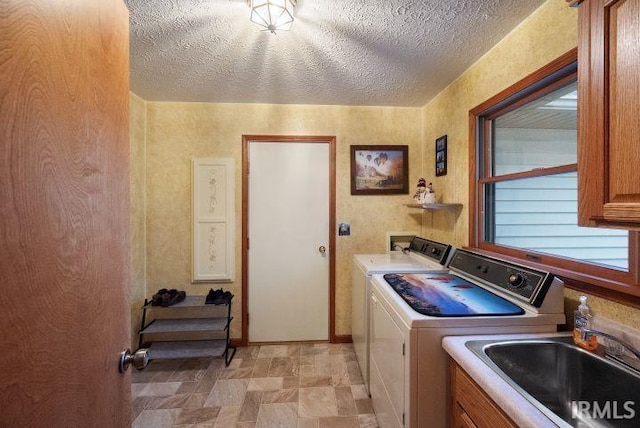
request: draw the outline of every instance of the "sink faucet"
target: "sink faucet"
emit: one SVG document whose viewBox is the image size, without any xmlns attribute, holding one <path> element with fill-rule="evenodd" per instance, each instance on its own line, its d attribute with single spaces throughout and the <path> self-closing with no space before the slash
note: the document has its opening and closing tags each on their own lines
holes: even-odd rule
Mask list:
<svg viewBox="0 0 640 428">
<path fill-rule="evenodd" d="M 588 334 L 593 334 L 597 336 L 602 336 L 614 342 L 631 353 L 640 361 L 640 351 L 629 344 L 621 340 L 610 334 L 597 330 L 589 328 L 584 328 L 584 327 L 580 329 L 582 339 L 586 339 Z M 618 357 L 615 354 L 614 357 Z"/>
</svg>

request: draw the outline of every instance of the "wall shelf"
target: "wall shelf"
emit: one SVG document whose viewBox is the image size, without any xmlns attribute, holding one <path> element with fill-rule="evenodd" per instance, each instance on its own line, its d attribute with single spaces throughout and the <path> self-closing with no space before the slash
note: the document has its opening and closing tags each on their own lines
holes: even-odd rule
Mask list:
<svg viewBox="0 0 640 428">
<path fill-rule="evenodd" d="M 444 203 L 426 204 L 413 203 L 409 204 L 404 204 L 404 206 L 411 208 L 417 208 L 427 210 L 453 210 L 461 208 L 464 205 L 453 203 Z"/>
</svg>

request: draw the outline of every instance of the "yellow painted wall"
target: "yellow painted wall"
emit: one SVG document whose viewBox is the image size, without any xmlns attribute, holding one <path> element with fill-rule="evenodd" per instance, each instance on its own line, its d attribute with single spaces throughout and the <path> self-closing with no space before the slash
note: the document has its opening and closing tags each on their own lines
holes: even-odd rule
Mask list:
<svg viewBox="0 0 640 428">
<path fill-rule="evenodd" d="M 448 87 L 424 107 L 426 178 L 433 181 L 436 190 L 446 202 L 464 203 L 463 213 L 455 219 L 455 227 L 449 227 L 446 216 L 436 214 L 424 218 L 423 235 L 459 246 L 468 246 L 468 197 L 469 111 L 475 107 L 573 48 L 577 45 L 577 9 L 568 7 L 565 0 L 549 0 Z M 594 314 L 628 325 L 637 325 L 640 320 L 640 310 L 592 296 L 588 298 Z M 447 176 L 435 178 L 433 172 L 435 139 L 444 134 L 448 135 L 449 162 Z M 565 306 L 570 317 L 577 306 L 580 293 L 573 290 L 566 290 Z"/>
<path fill-rule="evenodd" d="M 426 218 L 423 227 L 424 234 L 443 242 L 450 242 L 455 246 L 468 245 L 468 174 L 469 126 L 468 111 L 576 46 L 577 42 L 577 9 L 568 7 L 564 0 L 549 0 L 524 21 L 448 87 L 424 107 L 426 178 L 434 182 L 434 188 L 444 201 L 464 204 L 461 214 L 455 219 L 455 227 L 451 227 L 445 216 L 438 213 Z M 435 139 L 443 135 L 448 135 L 448 174 L 442 177 L 434 177 Z"/>
<path fill-rule="evenodd" d="M 402 206 L 410 200 L 410 195 L 396 196 L 350 196 L 350 179 L 349 146 L 357 144 L 405 144 L 409 146 L 410 192 L 412 193 L 422 165 L 422 109 L 415 108 L 234 104 L 179 103 L 147 102 L 147 231 L 147 296 L 162 287 L 179 288 L 193 294 L 206 294 L 211 287 L 221 287 L 217 284 L 191 284 L 191 192 L 190 163 L 192 158 L 215 157 L 233 157 L 236 161 L 236 281 L 232 284 L 221 284 L 235 294 L 233 310 L 236 321 L 232 323 L 232 337 L 240 338 L 241 260 L 241 152 L 242 134 L 283 135 L 336 135 L 337 180 L 336 222 L 350 222 L 352 235 L 347 237 L 336 236 L 336 335 L 350 335 L 350 261 L 354 253 L 385 252 L 385 231 L 419 231 L 422 218 L 421 213 Z"/>
<path fill-rule="evenodd" d="M 140 98 L 131 93 L 130 100 L 130 166 L 131 170 L 130 185 L 131 211 L 130 223 L 131 255 L 130 288 L 129 298 L 131 311 L 132 335 L 132 349 L 137 348 L 137 332 L 140 327 L 141 313 L 141 307 L 147 294 L 146 285 L 146 241 L 145 230 L 146 214 L 145 205 L 146 183 L 146 157 L 145 153 L 146 137 L 146 103 Z"/>
</svg>

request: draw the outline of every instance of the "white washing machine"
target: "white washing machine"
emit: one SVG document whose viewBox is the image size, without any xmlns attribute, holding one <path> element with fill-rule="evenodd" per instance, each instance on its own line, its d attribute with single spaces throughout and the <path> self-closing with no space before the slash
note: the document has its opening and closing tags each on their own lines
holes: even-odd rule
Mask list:
<svg viewBox="0 0 640 428">
<path fill-rule="evenodd" d="M 448 264 L 449 273 L 397 273 L 377 274 L 372 277 L 370 344 L 370 392 L 379 427 L 444 428 L 447 422 L 448 367 L 446 354 L 441 345 L 443 336 L 484 334 L 556 332 L 557 326 L 565 323 L 562 282 L 548 273 L 464 250 L 456 250 Z"/>
<path fill-rule="evenodd" d="M 452 252 L 452 246 L 418 237 L 414 237 L 406 250 L 402 252 L 381 254 L 355 254 L 352 261 L 352 339 L 356 355 L 365 385 L 369 392 L 369 303 L 371 295 L 371 279 L 374 274 L 401 272 L 445 272 L 449 270 L 444 267 Z"/>
</svg>

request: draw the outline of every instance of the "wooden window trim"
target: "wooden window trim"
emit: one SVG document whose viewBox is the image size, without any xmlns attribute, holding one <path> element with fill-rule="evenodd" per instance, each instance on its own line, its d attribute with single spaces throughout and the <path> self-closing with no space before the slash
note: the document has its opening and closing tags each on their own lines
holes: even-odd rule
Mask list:
<svg viewBox="0 0 640 428">
<path fill-rule="evenodd" d="M 506 174 L 495 176 L 491 176 L 479 179 L 478 183 L 483 184 L 501 182 L 529 178 L 539 177 L 577 171 L 577 163 L 571 164 L 553 167 L 543 167 L 521 172 Z"/>
<path fill-rule="evenodd" d="M 549 271 L 563 279 L 567 287 L 640 308 L 640 240 L 638 232 L 629 231 L 629 263 L 628 272 L 527 250 L 498 245 L 482 241 L 483 220 L 482 209 L 484 202 L 483 188 L 485 184 L 509 180 L 576 171 L 578 165 L 572 164 L 496 176 L 492 176 L 490 144 L 483 145 L 484 150 L 480 155 L 477 149 L 477 142 L 481 137 L 490 142 L 491 132 L 490 120 L 516 108 L 532 99 L 565 85 L 575 78 L 575 72 L 563 76 L 561 71 L 577 61 L 577 48 L 575 48 L 471 110 L 469 114 L 469 221 L 469 249 L 496 256 L 502 257 L 537 268 Z M 541 88 L 535 88 L 542 82 L 555 75 L 554 82 Z M 480 177 L 481 167 L 488 172 L 488 176 Z"/>
</svg>

